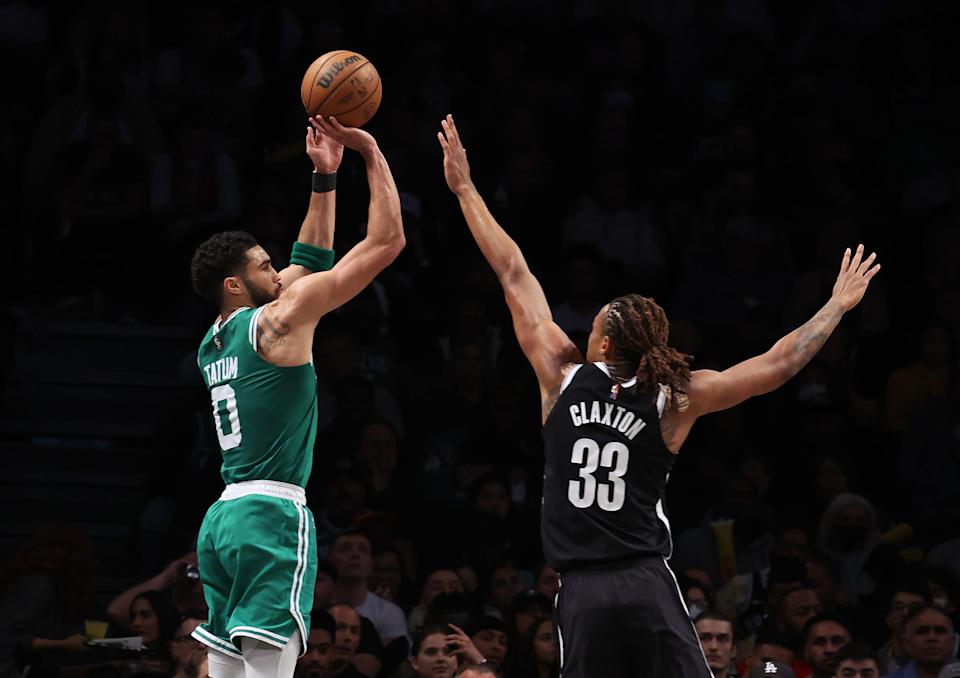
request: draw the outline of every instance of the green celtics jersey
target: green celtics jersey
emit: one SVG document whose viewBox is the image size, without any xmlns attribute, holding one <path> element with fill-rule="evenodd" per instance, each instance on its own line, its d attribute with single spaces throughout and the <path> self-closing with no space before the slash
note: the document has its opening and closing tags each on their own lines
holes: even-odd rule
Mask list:
<svg viewBox="0 0 960 678">
<path fill-rule="evenodd" d="M 257 320 L 264 307 L 254 309 L 245 307 L 235 311 L 221 324 L 219 317 L 203 339 L 198 350 L 198 363 L 211 396 L 214 422 L 223 457 L 221 476 L 226 484 L 254 480 L 274 480 L 305 487 L 312 467 L 312 456 L 318 421 L 316 375 L 312 364 L 282 368 L 268 363 L 257 352 Z"/>
</svg>

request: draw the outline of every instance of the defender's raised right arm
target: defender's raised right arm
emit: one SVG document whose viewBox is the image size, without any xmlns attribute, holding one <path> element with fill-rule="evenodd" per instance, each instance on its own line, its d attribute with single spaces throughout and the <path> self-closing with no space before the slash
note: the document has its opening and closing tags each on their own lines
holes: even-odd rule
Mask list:
<svg viewBox="0 0 960 678">
<path fill-rule="evenodd" d="M 516 335 L 522 349 L 536 372 L 540 385 L 545 420 L 563 377 L 561 369 L 565 363 L 580 362 L 581 358 L 575 345 L 553 320 L 552 313 L 541 286 L 530 270 L 518 246 L 496 221 L 471 180 L 469 165 L 452 116 L 448 115 L 441 123 L 443 131 L 437 133 L 444 155 L 444 174 L 449 188 L 456 195 L 471 233 L 501 284 L 510 310 Z"/>
</svg>

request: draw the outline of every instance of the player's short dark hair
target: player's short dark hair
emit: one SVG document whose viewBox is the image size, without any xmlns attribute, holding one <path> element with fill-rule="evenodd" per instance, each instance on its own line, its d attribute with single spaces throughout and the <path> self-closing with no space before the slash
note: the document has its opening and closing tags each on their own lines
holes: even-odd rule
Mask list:
<svg viewBox="0 0 960 678">
<path fill-rule="evenodd" d="M 212 236 L 198 246 L 193 255 L 191 263 L 191 279 L 194 291 L 203 298 L 218 305 L 222 302 L 223 293 L 222 283 L 225 278 L 242 272 L 247 262 L 247 251 L 259 244 L 252 235 L 244 231 L 225 231 Z"/>
<path fill-rule="evenodd" d="M 336 631 L 336 623 L 331 613 L 324 609 L 315 609 L 311 612 L 310 627 L 311 630 L 315 629 L 329 632 L 331 637 L 335 637 Z"/>
<path fill-rule="evenodd" d="M 841 626 L 846 630 L 848 634 L 852 635 L 850 623 L 842 617 L 838 615 L 829 613 L 823 613 L 814 616 L 809 619 L 804 626 L 803 631 L 804 642 L 806 642 L 813 627 L 817 624 L 827 622 L 833 622 Z"/>
<path fill-rule="evenodd" d="M 839 649 L 835 657 L 836 665 L 839 666 L 840 662 L 847 660 L 859 661 L 872 660 L 879 670 L 880 662 L 877 653 L 868 645 L 861 641 L 852 641 Z"/>
</svg>

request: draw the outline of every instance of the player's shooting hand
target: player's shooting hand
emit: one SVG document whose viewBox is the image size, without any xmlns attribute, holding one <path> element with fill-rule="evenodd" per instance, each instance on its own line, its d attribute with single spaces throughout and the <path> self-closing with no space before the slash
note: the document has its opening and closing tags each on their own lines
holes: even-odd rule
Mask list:
<svg viewBox="0 0 960 678">
<path fill-rule="evenodd" d="M 456 194 L 472 186 L 469 164 L 466 155 L 466 150 L 462 144 L 452 115 L 448 114 L 445 119 L 441 122 L 442 132 L 438 132 L 438 138 L 444 154 L 444 173 L 447 184 L 451 191 Z"/>
<path fill-rule="evenodd" d="M 313 163 L 316 172 L 322 174 L 331 174 L 336 172 L 342 160 L 344 145 L 331 136 L 323 133 L 319 121 L 320 117 L 316 115 L 316 119 L 310 117 L 306 135 L 306 152 Z"/>
<path fill-rule="evenodd" d="M 877 255 L 873 253 L 863 259 L 864 248 L 861 243 L 851 257 L 851 251 L 848 247 L 843 256 L 839 274 L 833 288 L 832 298 L 837 301 L 845 312 L 855 307 L 862 299 L 871 280 L 880 269 L 880 264 L 874 264 Z"/>
<path fill-rule="evenodd" d="M 453 624 L 449 624 L 450 628 L 454 629 L 454 632 L 446 635 L 446 643 L 454 647 L 453 653 L 464 658 L 467 661 L 473 664 L 479 664 L 485 659 L 476 647 L 468 635 L 459 627 Z"/>
<path fill-rule="evenodd" d="M 351 127 L 345 127 L 338 122 L 335 117 L 331 116 L 325 119 L 318 115 L 315 119 L 311 119 L 311 124 L 315 120 L 320 133 L 343 145 L 364 155 L 377 148 L 377 143 L 373 136 L 359 128 Z"/>
</svg>

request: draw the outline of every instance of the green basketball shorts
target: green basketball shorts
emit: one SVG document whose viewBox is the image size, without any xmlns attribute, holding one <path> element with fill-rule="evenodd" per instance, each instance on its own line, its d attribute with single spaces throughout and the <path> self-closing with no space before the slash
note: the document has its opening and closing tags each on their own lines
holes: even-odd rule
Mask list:
<svg viewBox="0 0 960 678">
<path fill-rule="evenodd" d="M 296 630 L 301 638 L 301 656 L 306 651 L 317 566 L 315 525 L 312 513 L 306 506 L 304 490 L 296 486 L 274 481 L 248 481 L 227 486 L 220 499 L 208 509 L 199 532 L 197 548 L 199 568 L 208 610 L 208 620 L 193 632 L 194 637 L 208 646 L 231 656 L 240 658 L 240 636 L 246 636 L 283 648 Z"/>
</svg>

